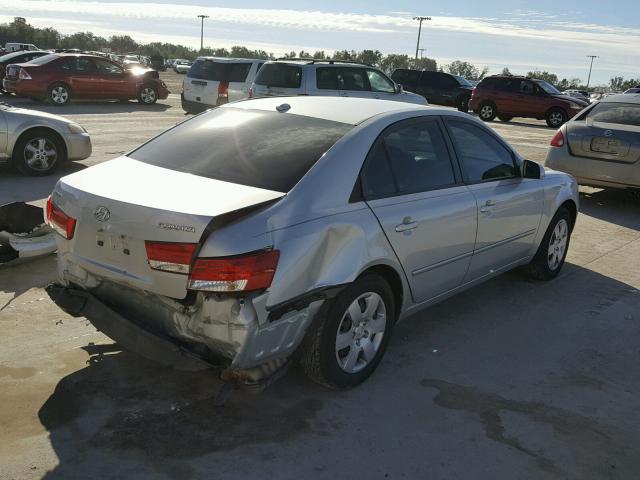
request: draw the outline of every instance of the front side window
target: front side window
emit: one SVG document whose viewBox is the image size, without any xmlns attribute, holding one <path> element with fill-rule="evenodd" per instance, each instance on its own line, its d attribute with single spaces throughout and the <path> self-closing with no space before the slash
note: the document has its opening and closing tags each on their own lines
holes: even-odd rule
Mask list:
<svg viewBox="0 0 640 480">
<path fill-rule="evenodd" d="M 535 84 L 531 81 L 526 80 L 522 80 L 520 83 L 520 93 L 527 95 L 531 95 L 534 94 L 535 90 Z"/>
<path fill-rule="evenodd" d="M 409 194 L 454 185 L 456 181 L 452 163 L 440 128 L 436 120 L 421 120 L 405 122 L 387 132 L 377 143 L 369 157 L 363 170 L 362 185 L 365 198 L 372 199 L 397 194 Z"/>
<path fill-rule="evenodd" d="M 371 89 L 371 91 L 376 92 L 391 93 L 395 93 L 395 87 L 394 83 L 381 73 L 375 70 L 367 70 L 367 75 Z"/>
<path fill-rule="evenodd" d="M 95 62 L 97 69 L 100 74 L 109 75 L 118 75 L 123 73 L 122 68 L 110 62 L 96 58 Z"/>
<path fill-rule="evenodd" d="M 340 88 L 344 90 L 357 91 L 369 91 L 369 86 L 365 71 L 364 69 L 358 68 L 348 68 L 341 68 L 342 81 L 342 85 Z"/>
<path fill-rule="evenodd" d="M 560 95 L 561 93 L 559 90 L 552 85 L 545 81 L 540 80 L 536 82 L 539 87 L 548 94 L 553 95 Z"/>
<path fill-rule="evenodd" d="M 491 134 L 479 127 L 468 122 L 452 120 L 448 120 L 447 125 L 457 154 L 464 168 L 466 181 L 473 183 L 486 181 L 497 180 L 515 177 L 517 173 L 512 154 Z"/>
<path fill-rule="evenodd" d="M 586 118 L 594 122 L 598 122 L 633 126 L 640 127 L 640 105 L 636 104 L 618 103 L 611 103 L 601 102 L 589 111 Z"/>
<path fill-rule="evenodd" d="M 316 69 L 316 81 L 318 89 L 335 90 L 339 89 L 340 85 L 341 77 L 339 78 L 338 72 L 338 68 L 328 67 L 322 67 Z"/>
</svg>

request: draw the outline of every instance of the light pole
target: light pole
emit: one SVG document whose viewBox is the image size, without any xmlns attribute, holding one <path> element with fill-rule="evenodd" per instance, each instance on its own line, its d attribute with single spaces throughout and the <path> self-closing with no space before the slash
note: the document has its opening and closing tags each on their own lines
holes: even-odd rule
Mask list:
<svg viewBox="0 0 640 480">
<path fill-rule="evenodd" d="M 413 20 L 418 20 L 419 22 L 419 28 L 417 42 L 415 56 L 416 63 L 418 59 L 418 53 L 419 49 L 421 32 L 422 22 L 425 20 L 430 21 L 432 17 L 424 16 L 416 16 L 418 17 L 413 17 Z"/>
<path fill-rule="evenodd" d="M 207 15 L 201 15 L 203 14 L 196 16 L 201 19 L 201 44 L 200 51 L 204 50 L 203 49 L 203 29 L 204 19 L 210 17 Z"/>
<path fill-rule="evenodd" d="M 589 90 L 590 78 L 591 76 L 593 64 L 594 59 L 599 57 L 595 55 L 586 55 L 588 56 L 586 57 L 591 59 L 589 72 L 587 84 L 586 89 L 588 93 Z"/>
<path fill-rule="evenodd" d="M 424 48 L 421 48 L 419 49 L 420 55 L 421 60 L 423 57 L 423 53 L 425 49 Z"/>
</svg>

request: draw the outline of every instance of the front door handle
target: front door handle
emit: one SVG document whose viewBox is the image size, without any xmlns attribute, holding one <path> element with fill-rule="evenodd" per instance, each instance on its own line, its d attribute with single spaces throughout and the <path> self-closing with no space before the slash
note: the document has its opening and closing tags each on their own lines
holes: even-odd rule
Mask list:
<svg viewBox="0 0 640 480">
<path fill-rule="evenodd" d="M 491 209 L 488 207 L 492 207 L 496 205 L 496 202 L 492 200 L 487 200 L 484 205 L 480 208 L 480 212 L 485 213 L 486 213 Z"/>
<path fill-rule="evenodd" d="M 415 229 L 418 225 L 418 223 L 414 221 L 413 221 L 411 217 L 405 217 L 402 223 L 398 225 L 396 225 L 395 230 L 397 232 L 403 232 Z"/>
</svg>

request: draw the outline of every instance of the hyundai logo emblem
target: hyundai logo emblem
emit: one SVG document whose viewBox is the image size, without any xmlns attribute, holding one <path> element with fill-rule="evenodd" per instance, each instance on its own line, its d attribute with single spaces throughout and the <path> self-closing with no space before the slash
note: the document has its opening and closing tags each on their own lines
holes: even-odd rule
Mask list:
<svg viewBox="0 0 640 480">
<path fill-rule="evenodd" d="M 608 130 L 604 131 L 604 136 L 609 137 L 611 137 L 613 135 L 613 131 L 611 130 Z"/>
<path fill-rule="evenodd" d="M 110 212 L 108 208 L 104 206 L 99 206 L 95 209 L 94 213 L 94 217 L 99 221 L 102 222 L 107 221 L 110 217 Z"/>
</svg>

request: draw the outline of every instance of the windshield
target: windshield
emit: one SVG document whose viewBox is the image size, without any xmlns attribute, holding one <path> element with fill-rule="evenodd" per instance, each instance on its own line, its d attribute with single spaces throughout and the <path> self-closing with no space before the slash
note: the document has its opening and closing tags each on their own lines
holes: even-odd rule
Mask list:
<svg viewBox="0 0 640 480">
<path fill-rule="evenodd" d="M 472 87 L 472 84 L 465 78 L 461 76 L 453 75 L 452 75 L 458 82 L 461 86 L 465 86 Z"/>
<path fill-rule="evenodd" d="M 545 81 L 540 80 L 536 82 L 546 93 L 553 95 L 561 95 L 562 93 L 552 85 Z"/>
<path fill-rule="evenodd" d="M 129 154 L 131 158 L 153 165 L 199 176 L 281 192 L 289 192 L 323 154 L 354 126 L 316 118 L 272 111 L 249 110 L 224 107 L 197 116 L 167 131 Z"/>
</svg>

